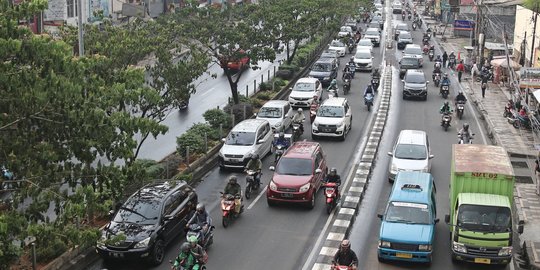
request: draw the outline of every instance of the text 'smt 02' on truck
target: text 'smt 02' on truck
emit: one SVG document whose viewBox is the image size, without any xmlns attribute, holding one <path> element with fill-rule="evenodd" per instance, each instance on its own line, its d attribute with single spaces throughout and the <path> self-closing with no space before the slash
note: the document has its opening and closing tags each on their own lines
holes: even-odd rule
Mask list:
<svg viewBox="0 0 540 270">
<path fill-rule="evenodd" d="M 509 158 L 504 148 L 496 146 L 473 144 L 454 144 L 452 149 L 453 159 L 451 165 L 450 194 L 450 215 L 445 216 L 445 220 L 450 226 L 452 261 L 464 261 L 482 264 L 494 264 L 505 265 L 511 262 L 512 254 L 512 211 L 514 180 L 513 169 Z"/>
</svg>

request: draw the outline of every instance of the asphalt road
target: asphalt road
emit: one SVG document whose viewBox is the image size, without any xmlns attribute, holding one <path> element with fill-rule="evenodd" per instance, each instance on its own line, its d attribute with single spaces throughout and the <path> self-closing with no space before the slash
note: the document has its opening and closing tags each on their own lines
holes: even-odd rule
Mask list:
<svg viewBox="0 0 540 270">
<path fill-rule="evenodd" d="M 456 264 L 451 261 L 450 243 L 448 226 L 444 222 L 444 217 L 449 211 L 449 185 L 451 150 L 451 144 L 457 143 L 457 133 L 463 123 L 468 122 L 472 131 L 477 134 L 474 143 L 485 143 L 484 132 L 478 126 L 477 115 L 473 115 L 472 107 L 468 103 L 462 121 L 453 116 L 453 122 L 451 127 L 446 133 L 440 125 L 440 116 L 438 112 L 444 100 L 438 93 L 438 89 L 434 87 L 431 77 L 433 66 L 426 55 L 423 69 L 429 81 L 428 101 L 410 100 L 401 100 L 402 83 L 399 79 L 397 70 L 394 63 L 393 84 L 389 118 L 384 133 L 371 179 L 350 237 L 353 248 L 359 255 L 360 265 L 359 269 L 375 270 L 380 269 L 435 269 L 439 270 L 452 269 L 490 269 L 494 267 L 471 264 Z M 416 129 L 426 131 L 430 140 L 432 152 L 435 156 L 433 160 L 431 173 L 434 177 L 437 189 L 436 201 L 437 205 L 437 217 L 441 220 L 436 226 L 433 261 L 431 266 L 425 265 L 401 263 L 379 263 L 377 259 L 377 246 L 380 226 L 381 222 L 376 215 L 384 212 L 392 186 L 388 181 L 388 166 L 391 159 L 385 154 L 390 151 L 399 132 L 404 129 Z M 402 53 L 395 47 L 387 52 L 387 59 L 397 63 Z M 451 78 L 451 99 L 457 94 L 458 88 L 456 76 Z M 413 42 L 420 45 L 422 37 L 422 32 L 418 30 L 413 33 Z M 401 16 L 393 15 L 393 24 L 396 20 L 401 20 Z M 513 269 L 509 266 L 505 269 Z"/>
<path fill-rule="evenodd" d="M 219 207 L 219 192 L 223 190 L 228 177 L 236 173 L 242 180 L 245 176 L 237 172 L 225 172 L 215 168 L 208 173 L 197 187 L 197 192 L 201 201 L 205 202 L 216 226 L 214 244 L 209 251 L 209 261 L 207 265 L 208 269 L 300 269 L 304 264 L 316 240 L 328 218 L 324 206 L 324 198 L 319 191 L 315 209 L 310 210 L 294 205 L 285 205 L 271 208 L 267 206 L 264 190 L 261 190 L 261 196 L 253 196 L 251 200 L 245 200 L 246 211 L 225 230 L 221 225 L 221 211 Z M 366 132 L 365 125 L 373 115 L 363 103 L 363 93 L 364 89 L 370 81 L 370 73 L 357 73 L 352 82 L 351 92 L 346 96 L 353 110 L 353 126 L 345 142 L 334 140 L 319 140 L 326 154 L 328 167 L 336 167 L 339 173 L 343 175 L 352 167 L 357 148 Z M 165 262 L 161 266 L 152 268 L 136 263 L 121 263 L 110 265 L 105 265 L 100 261 L 88 269 L 167 269 L 171 267 Z M 177 254 L 183 238 L 179 238 L 167 248 L 166 260 L 173 259 Z M 268 169 L 273 159 L 271 155 L 262 160 L 264 164 L 262 180 L 266 186 L 272 174 Z M 379 67 L 381 59 L 381 53 L 384 49 L 384 43 L 374 50 L 374 65 Z M 306 121 L 303 139 L 311 139 L 309 121 Z M 352 55 L 352 54 L 348 54 L 340 60 L 342 68 Z M 188 115 L 196 119 L 196 110 L 191 110 Z M 162 152 L 161 145 L 157 145 L 153 148 Z M 306 118 L 309 119 L 308 110 L 305 110 Z M 342 78 L 340 72 L 337 78 Z M 239 182 L 244 185 L 245 180 Z"/>
</svg>

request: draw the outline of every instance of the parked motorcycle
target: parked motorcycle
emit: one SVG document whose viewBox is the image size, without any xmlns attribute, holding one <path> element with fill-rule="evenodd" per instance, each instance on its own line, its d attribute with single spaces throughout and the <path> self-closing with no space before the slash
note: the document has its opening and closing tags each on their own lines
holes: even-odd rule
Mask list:
<svg viewBox="0 0 540 270">
<path fill-rule="evenodd" d="M 246 174 L 247 174 L 246 178 L 246 182 L 245 193 L 244 195 L 246 199 L 250 199 L 252 191 L 253 192 L 255 192 L 259 190 L 261 184 L 260 182 L 260 178 L 262 173 L 255 170 L 246 170 Z M 277 148 L 281 146 L 282 150 L 284 147 L 281 145 L 278 145 Z M 281 156 L 282 152 L 280 155 Z"/>
<path fill-rule="evenodd" d="M 458 133 L 458 137 L 459 139 L 458 144 L 472 144 L 473 136 L 475 135 L 474 133 L 470 134 L 469 133 L 463 134 Z"/>
<path fill-rule="evenodd" d="M 190 238 L 188 237 L 195 236 L 196 236 L 198 240 L 198 244 L 206 250 L 208 249 L 210 245 L 212 245 L 214 236 L 212 231 L 216 228 L 212 225 L 208 225 L 208 227 L 207 231 L 206 231 L 203 236 L 203 227 L 196 223 L 192 223 L 188 228 L 188 230 L 186 234 L 186 240 Z"/>
<path fill-rule="evenodd" d="M 440 93 L 443 98 L 446 99 L 448 97 L 449 93 L 449 85 L 441 85 L 440 89 Z"/>
<path fill-rule="evenodd" d="M 343 91 L 344 95 L 347 95 L 350 90 L 351 86 L 351 80 L 347 78 L 345 79 L 344 80 L 343 87 Z"/>
<path fill-rule="evenodd" d="M 451 125 L 451 119 L 452 119 L 450 114 L 449 113 L 445 113 L 442 115 L 441 124 L 441 125 L 446 132 Z"/>
<path fill-rule="evenodd" d="M 514 109 L 514 105 L 512 101 L 509 101 L 505 106 L 503 114 L 503 117 L 508 118 L 514 117 L 513 116 L 512 110 Z"/>
<path fill-rule="evenodd" d="M 379 78 L 372 78 L 371 80 L 371 84 L 374 92 L 377 92 L 378 90 L 378 89 L 380 82 Z"/>
<path fill-rule="evenodd" d="M 330 214 L 333 209 L 337 206 L 338 197 L 338 190 L 339 186 L 335 183 L 331 182 L 328 182 L 323 185 L 325 191 L 326 209 L 328 214 Z"/>
<path fill-rule="evenodd" d="M 456 105 L 456 112 L 459 119 L 462 119 L 464 112 L 465 105 L 465 101 L 458 101 Z"/>
<path fill-rule="evenodd" d="M 235 199 L 241 199 L 241 195 L 236 196 L 231 194 L 224 194 L 220 192 L 222 196 L 221 195 L 222 222 L 223 228 L 227 228 L 232 221 L 240 216 L 240 215 L 243 211 L 243 206 L 239 213 L 235 213 Z"/>
<path fill-rule="evenodd" d="M 373 101 L 374 97 L 373 94 L 369 93 L 367 93 L 364 98 L 365 105 L 367 106 L 368 110 L 369 112 L 370 110 L 373 105 Z"/>
<path fill-rule="evenodd" d="M 530 120 L 528 117 L 524 117 L 520 115 L 518 114 L 520 113 L 513 113 L 513 115 L 514 116 L 507 118 L 509 122 L 510 123 L 515 127 L 513 128 L 519 129 L 523 128 L 526 129 L 531 130 L 532 128 Z"/>
<path fill-rule="evenodd" d="M 302 123 L 294 122 L 296 123 L 292 123 L 293 138 L 292 138 L 294 143 L 295 142 L 299 140 L 303 132 L 301 128 L 301 125 L 303 125 L 303 121 Z"/>
</svg>

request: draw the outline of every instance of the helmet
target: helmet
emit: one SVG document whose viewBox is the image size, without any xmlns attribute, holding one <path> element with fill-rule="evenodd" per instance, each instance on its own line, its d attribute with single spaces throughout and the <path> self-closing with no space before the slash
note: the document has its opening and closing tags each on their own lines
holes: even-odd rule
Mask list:
<svg viewBox="0 0 540 270">
<path fill-rule="evenodd" d="M 468 123 L 464 123 L 463 125 L 463 129 L 466 130 L 468 130 L 469 126 L 469 124 Z"/>
<path fill-rule="evenodd" d="M 184 252 L 188 252 L 191 248 L 189 243 L 185 242 L 181 245 L 181 251 Z"/>
<path fill-rule="evenodd" d="M 335 175 L 337 174 L 337 169 L 334 167 L 332 167 L 330 171 L 330 174 Z"/>
<path fill-rule="evenodd" d="M 297 111 L 299 113 L 303 113 L 303 109 L 302 108 L 298 108 Z"/>
<path fill-rule="evenodd" d="M 254 159 L 258 159 L 259 157 L 259 155 L 255 153 L 253 153 L 252 155 L 251 153 L 251 158 Z"/>
<path fill-rule="evenodd" d="M 454 51 L 452 51 L 451 54 L 454 54 Z"/>
<path fill-rule="evenodd" d="M 279 131 L 279 138 L 283 139 L 285 134 L 284 133 L 282 130 L 280 133 Z"/>
<path fill-rule="evenodd" d="M 202 203 L 198 203 L 196 207 L 196 211 L 200 213 L 204 212 L 205 210 L 205 205 Z"/>
<path fill-rule="evenodd" d="M 449 104 L 448 100 L 447 102 L 446 100 L 444 103 L 445 106 L 448 106 Z"/>
<path fill-rule="evenodd" d="M 229 183 L 237 183 L 237 177 L 235 176 L 230 176 L 229 179 Z"/>
<path fill-rule="evenodd" d="M 350 247 L 351 245 L 349 240 L 348 239 L 344 239 L 341 243 L 340 247 L 342 250 L 346 250 L 350 249 Z"/>
<path fill-rule="evenodd" d="M 189 239 L 187 239 L 189 243 L 197 243 L 198 241 L 198 240 L 197 236 L 193 235 L 189 237 L 187 238 Z"/>
<path fill-rule="evenodd" d="M 350 61 L 354 61 L 354 56 L 351 56 L 350 59 Z"/>
</svg>

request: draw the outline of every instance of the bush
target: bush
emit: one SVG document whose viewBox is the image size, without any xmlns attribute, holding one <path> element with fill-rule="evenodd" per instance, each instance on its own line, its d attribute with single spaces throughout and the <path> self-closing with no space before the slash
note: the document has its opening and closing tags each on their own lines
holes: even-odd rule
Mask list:
<svg viewBox="0 0 540 270">
<path fill-rule="evenodd" d="M 179 173 L 181 174 L 177 174 L 174 178 L 175 180 L 179 180 L 189 182 L 187 183 L 191 182 L 192 178 L 192 174 L 187 174 Z"/>
<path fill-rule="evenodd" d="M 157 179 L 162 178 L 162 175 L 165 169 L 165 168 L 164 164 L 161 164 L 154 160 L 146 159 L 139 159 L 135 160 L 135 163 L 138 163 L 142 168 L 147 176 L 152 179 Z"/>
<path fill-rule="evenodd" d="M 211 109 L 206 111 L 203 115 L 204 119 L 209 123 L 211 127 L 215 128 L 219 128 L 220 124 L 222 124 L 224 129 L 225 128 L 230 128 L 231 126 L 232 121 L 231 116 L 222 110 L 218 109 Z"/>
<path fill-rule="evenodd" d="M 214 129 L 211 125 L 204 123 L 196 123 L 190 128 L 190 132 L 192 132 L 197 135 L 202 137 L 204 140 L 205 132 L 207 137 L 210 140 L 219 140 L 219 130 L 215 128 Z"/>
<path fill-rule="evenodd" d="M 267 91 L 272 89 L 272 85 L 271 82 L 263 82 L 259 84 L 259 91 Z"/>
<path fill-rule="evenodd" d="M 264 106 L 265 101 L 257 98 L 252 98 L 250 102 L 253 107 L 258 108 L 262 107 L 263 104 Z"/>
<path fill-rule="evenodd" d="M 284 64 L 279 66 L 278 70 L 288 70 L 293 72 L 297 72 L 299 69 L 299 67 L 297 65 L 293 64 Z"/>
<path fill-rule="evenodd" d="M 272 99 L 273 95 L 271 92 L 259 92 L 256 96 L 257 99 L 264 100 L 266 101 Z"/>
<path fill-rule="evenodd" d="M 280 87 L 282 87 L 286 85 L 287 84 L 286 81 L 280 78 L 274 78 L 273 81 L 273 83 L 276 89 Z"/>
<path fill-rule="evenodd" d="M 180 156 L 184 157 L 185 159 L 186 155 L 186 150 L 188 146 L 190 155 L 194 154 L 195 153 L 203 153 L 205 144 L 204 143 L 204 138 L 200 136 L 200 135 L 196 133 L 191 131 L 191 129 L 185 132 L 179 137 L 177 137 L 177 150 Z"/>
</svg>

